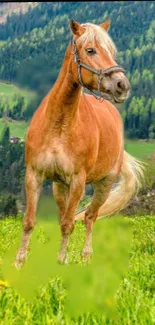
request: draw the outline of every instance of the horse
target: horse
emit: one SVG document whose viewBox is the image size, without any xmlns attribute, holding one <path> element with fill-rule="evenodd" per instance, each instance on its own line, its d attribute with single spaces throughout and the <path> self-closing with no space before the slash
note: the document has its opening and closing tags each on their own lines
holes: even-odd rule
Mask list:
<svg viewBox="0 0 155 325">
<path fill-rule="evenodd" d="M 70 26 L 72 37 L 65 54 L 63 63 L 56 81 L 53 87 L 44 98 L 32 118 L 27 134 L 25 152 L 26 168 L 25 183 L 27 204 L 26 211 L 23 221 L 23 230 L 22 241 L 16 257 L 16 266 L 20 267 L 26 259 L 30 236 L 34 228 L 37 204 L 42 184 L 45 179 L 52 179 L 53 195 L 58 206 L 60 226 L 62 236 L 58 258 L 58 263 L 65 263 L 67 258 L 67 249 L 70 235 L 73 231 L 76 220 L 84 220 L 86 231 L 86 236 L 82 256 L 86 260 L 92 256 L 92 237 L 93 225 L 97 218 L 111 215 L 121 210 L 137 192 L 141 185 L 141 177 L 143 177 L 143 170 L 141 162 L 124 151 L 124 137 L 123 122 L 118 110 L 113 104 L 122 103 L 130 95 L 130 84 L 123 68 L 117 65 L 115 57 L 116 53 L 116 47 L 108 32 L 111 23 L 110 19 L 99 25 L 88 23 L 81 24 L 71 19 Z M 91 203 L 80 213 L 76 214 L 76 210 L 83 195 L 86 184 L 93 184 L 94 193 Z M 83 87 L 90 90 L 90 94 L 83 92 Z"/>
</svg>

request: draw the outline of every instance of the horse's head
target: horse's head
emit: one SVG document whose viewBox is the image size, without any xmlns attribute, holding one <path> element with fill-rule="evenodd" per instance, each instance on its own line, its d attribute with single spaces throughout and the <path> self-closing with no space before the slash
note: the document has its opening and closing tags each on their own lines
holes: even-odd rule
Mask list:
<svg viewBox="0 0 155 325">
<path fill-rule="evenodd" d="M 73 33 L 72 50 L 74 54 L 74 58 L 72 66 L 73 77 L 76 82 L 81 84 L 91 90 L 97 90 L 108 94 L 112 97 L 115 102 L 120 103 L 124 101 L 129 95 L 130 84 L 127 78 L 123 69 L 117 65 L 115 60 L 116 48 L 113 42 L 107 32 L 110 25 L 110 21 L 107 21 L 100 25 L 96 25 L 88 23 L 84 24 L 80 24 L 71 19 L 70 25 L 72 33 Z"/>
</svg>

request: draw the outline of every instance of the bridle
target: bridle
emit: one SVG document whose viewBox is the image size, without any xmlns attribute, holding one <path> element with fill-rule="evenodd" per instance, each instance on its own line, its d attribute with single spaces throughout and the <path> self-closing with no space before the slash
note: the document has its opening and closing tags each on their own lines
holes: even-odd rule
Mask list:
<svg viewBox="0 0 155 325">
<path fill-rule="evenodd" d="M 123 72 L 125 75 L 125 70 L 120 66 L 114 66 L 107 69 L 96 69 L 82 62 L 81 61 L 79 57 L 77 49 L 76 44 L 74 37 L 72 39 L 72 43 L 74 59 L 75 63 L 77 63 L 78 69 L 78 77 L 79 81 L 82 86 L 83 87 L 88 89 L 94 96 L 94 97 L 100 101 L 102 101 L 105 99 L 112 100 L 112 97 L 108 94 L 103 92 L 102 93 L 100 89 L 101 87 L 101 82 L 104 76 L 107 76 L 114 72 Z M 86 70 L 90 71 L 98 76 L 98 88 L 97 92 L 99 93 L 99 96 L 97 96 L 94 90 L 92 90 L 87 86 L 83 83 L 81 73 L 81 67 L 85 68 Z"/>
</svg>

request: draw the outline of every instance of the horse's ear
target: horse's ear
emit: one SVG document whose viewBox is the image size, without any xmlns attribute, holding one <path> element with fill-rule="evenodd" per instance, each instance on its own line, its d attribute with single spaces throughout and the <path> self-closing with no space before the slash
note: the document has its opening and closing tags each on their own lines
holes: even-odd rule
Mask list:
<svg viewBox="0 0 155 325">
<path fill-rule="evenodd" d="M 100 27 L 104 28 L 107 32 L 108 31 L 110 27 L 111 23 L 111 21 L 109 20 L 105 21 L 104 23 L 100 24 Z"/>
<path fill-rule="evenodd" d="M 84 27 L 80 25 L 81 24 L 75 21 L 76 20 L 71 20 L 70 22 L 70 26 L 71 30 L 73 33 L 74 34 L 78 36 L 82 35 L 84 33 L 85 29 Z"/>
</svg>

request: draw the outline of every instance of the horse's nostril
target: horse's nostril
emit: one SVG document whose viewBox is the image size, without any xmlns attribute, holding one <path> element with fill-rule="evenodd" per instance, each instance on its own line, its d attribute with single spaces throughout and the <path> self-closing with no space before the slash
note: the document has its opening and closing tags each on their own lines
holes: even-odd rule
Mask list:
<svg viewBox="0 0 155 325">
<path fill-rule="evenodd" d="M 118 89 L 121 90 L 125 90 L 125 84 L 121 81 L 120 80 L 117 84 Z"/>
<path fill-rule="evenodd" d="M 118 91 L 117 89 L 116 94 L 120 96 L 122 93 L 122 91 Z"/>
</svg>

